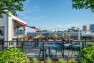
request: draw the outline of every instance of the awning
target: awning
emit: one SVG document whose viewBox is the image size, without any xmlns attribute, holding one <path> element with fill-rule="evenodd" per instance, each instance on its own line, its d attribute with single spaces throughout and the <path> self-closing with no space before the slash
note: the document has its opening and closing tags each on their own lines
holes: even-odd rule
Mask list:
<svg viewBox="0 0 94 63">
<path fill-rule="evenodd" d="M 16 22 L 24 26 L 28 26 L 27 25 L 21 22 L 17 21 Z"/>
<path fill-rule="evenodd" d="M 38 31 L 39 31 L 39 29 L 35 27 L 31 26 L 28 26 L 28 25 L 18 21 L 15 21 L 18 23 L 24 26 L 29 27 Z M 19 28 L 19 26 L 16 27 Z"/>
<path fill-rule="evenodd" d="M 34 29 L 38 31 L 39 31 L 39 29 L 35 27 L 29 27 Z"/>
</svg>

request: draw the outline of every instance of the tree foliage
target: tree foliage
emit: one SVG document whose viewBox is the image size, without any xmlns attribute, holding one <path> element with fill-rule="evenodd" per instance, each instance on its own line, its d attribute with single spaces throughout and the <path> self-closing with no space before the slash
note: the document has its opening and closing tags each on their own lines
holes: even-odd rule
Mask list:
<svg viewBox="0 0 94 63">
<path fill-rule="evenodd" d="M 57 34 L 55 34 L 57 33 L 53 34 L 53 38 L 57 38 Z"/>
<path fill-rule="evenodd" d="M 10 49 L 5 49 L 5 50 L 1 52 L 0 59 L 0 63 L 28 63 L 29 61 L 29 60 L 24 52 L 21 51 L 23 50 L 16 48 L 8 48 Z"/>
<path fill-rule="evenodd" d="M 41 37 L 43 37 L 43 35 L 41 34 L 38 35 Z"/>
<path fill-rule="evenodd" d="M 92 12 L 94 12 L 94 0 L 72 0 L 72 7 L 78 9 L 91 9 Z"/>
<path fill-rule="evenodd" d="M 11 12 L 12 12 L 13 15 L 17 15 L 16 12 L 17 11 L 23 11 L 23 6 L 22 2 L 26 1 L 24 0 L 0 0 L 0 17 L 3 17 L 2 14 L 9 14 L 4 11 L 7 10 Z"/>
</svg>

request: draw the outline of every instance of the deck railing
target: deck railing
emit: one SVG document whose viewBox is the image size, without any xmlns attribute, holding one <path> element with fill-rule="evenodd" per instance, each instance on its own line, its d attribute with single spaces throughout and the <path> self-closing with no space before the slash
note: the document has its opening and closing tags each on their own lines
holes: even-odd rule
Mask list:
<svg viewBox="0 0 94 63">
<path fill-rule="evenodd" d="M 82 50 L 84 48 L 86 48 L 94 45 L 94 41 L 92 40 L 88 40 L 74 41 L 62 41 L 60 40 L 56 41 L 42 40 L 40 41 L 0 41 L 0 49 L 3 50 L 10 47 L 21 48 L 25 51 L 23 52 L 27 52 L 25 50 L 26 47 L 26 50 L 31 50 L 31 54 L 32 53 L 38 53 L 36 52 L 39 51 L 38 55 L 35 57 L 40 58 L 42 58 L 43 59 L 48 57 L 49 56 L 53 58 L 62 58 L 60 57 L 65 58 L 79 58 L 78 54 L 76 57 L 75 54 L 76 51 L 76 54 Z M 55 49 L 55 52 L 53 54 L 55 55 L 51 56 L 51 51 L 53 50 L 54 51 Z M 59 53 L 60 52 L 62 53 L 60 55 L 62 56 L 59 57 L 58 49 L 59 50 L 60 49 Z M 52 43 L 56 45 L 57 44 L 57 47 L 49 44 L 53 44 Z M 70 55 L 70 57 L 66 57 L 65 55 L 67 54 L 67 56 Z M 62 46 L 63 47 L 59 47 L 58 45 Z M 32 50 L 37 50 L 35 51 L 32 52 Z M 48 55 L 46 57 L 46 52 Z M 27 56 L 30 58 L 31 58 L 29 55 Z M 44 45 L 47 44 L 49 45 Z M 48 53 L 47 52 L 48 50 Z"/>
</svg>

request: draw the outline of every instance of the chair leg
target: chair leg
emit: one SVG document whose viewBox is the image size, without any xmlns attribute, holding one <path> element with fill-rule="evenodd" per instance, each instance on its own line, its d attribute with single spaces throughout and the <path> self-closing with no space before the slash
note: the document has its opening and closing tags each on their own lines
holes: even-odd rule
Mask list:
<svg viewBox="0 0 94 63">
<path fill-rule="evenodd" d="M 46 50 L 45 52 L 45 56 L 48 56 L 46 54 Z"/>
<path fill-rule="evenodd" d="M 68 57 L 71 49 L 71 48 L 70 46 L 68 55 Z"/>
<path fill-rule="evenodd" d="M 56 55 L 55 55 L 57 58 L 57 48 L 56 51 Z"/>
<path fill-rule="evenodd" d="M 63 56 L 63 52 L 61 50 L 62 58 Z"/>
<path fill-rule="evenodd" d="M 41 53 L 42 52 L 39 52 L 39 58 Z"/>
<path fill-rule="evenodd" d="M 41 48 L 40 47 L 39 58 L 41 53 Z"/>
</svg>

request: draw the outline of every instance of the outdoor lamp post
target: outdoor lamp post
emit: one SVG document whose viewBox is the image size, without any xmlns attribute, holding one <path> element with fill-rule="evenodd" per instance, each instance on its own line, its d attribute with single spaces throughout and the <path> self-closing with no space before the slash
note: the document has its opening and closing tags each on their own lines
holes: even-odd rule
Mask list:
<svg viewBox="0 0 94 63">
<path fill-rule="evenodd" d="M 80 42 L 80 31 L 79 29 L 78 35 L 78 39 Z"/>
</svg>

